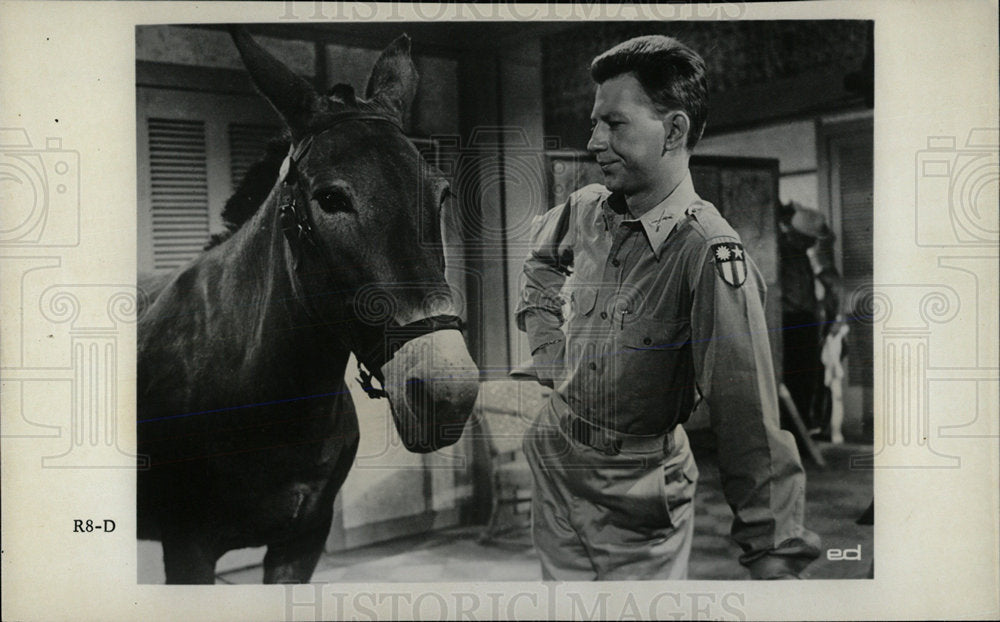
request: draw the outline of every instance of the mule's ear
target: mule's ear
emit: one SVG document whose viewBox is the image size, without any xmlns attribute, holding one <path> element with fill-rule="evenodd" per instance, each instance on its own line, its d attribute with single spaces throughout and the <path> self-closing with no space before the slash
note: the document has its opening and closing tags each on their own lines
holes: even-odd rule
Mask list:
<svg viewBox="0 0 1000 622">
<path fill-rule="evenodd" d="M 255 85 L 282 117 L 291 131 L 293 138 L 298 139 L 305 134 L 314 115 L 323 110 L 324 102 L 310 83 L 287 67 L 259 45 L 243 26 L 234 25 L 229 27 L 229 31 L 245 65 Z"/>
<path fill-rule="evenodd" d="M 392 42 L 381 54 L 374 66 L 366 87 L 365 98 L 375 102 L 400 119 L 404 118 L 408 112 L 416 92 L 419 79 L 419 75 L 410 57 L 410 38 L 405 33 Z"/>
</svg>

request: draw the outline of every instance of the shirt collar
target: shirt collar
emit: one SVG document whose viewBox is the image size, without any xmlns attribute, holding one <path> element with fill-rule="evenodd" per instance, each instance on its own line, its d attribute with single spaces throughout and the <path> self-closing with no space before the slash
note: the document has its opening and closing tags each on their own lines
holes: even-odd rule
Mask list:
<svg viewBox="0 0 1000 622">
<path fill-rule="evenodd" d="M 658 259 L 660 255 L 663 243 L 676 226 L 684 217 L 686 209 L 700 199 L 695 191 L 691 177 L 689 172 L 685 177 L 665 199 L 637 219 L 626 216 L 623 222 L 633 222 L 638 221 L 642 226 L 651 249 Z M 605 201 L 613 200 L 610 196 Z"/>
</svg>

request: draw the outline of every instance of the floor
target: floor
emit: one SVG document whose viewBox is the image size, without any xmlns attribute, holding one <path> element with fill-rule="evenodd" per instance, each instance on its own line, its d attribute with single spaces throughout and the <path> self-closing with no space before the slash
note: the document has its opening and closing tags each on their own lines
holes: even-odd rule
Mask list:
<svg viewBox="0 0 1000 622">
<path fill-rule="evenodd" d="M 477 541 L 482 527 L 462 527 L 323 556 L 313 577 L 315 583 L 348 582 L 529 581 L 541 579 L 537 560 L 530 546 L 517 544 L 517 540 L 527 543 L 527 532 L 511 534 L 515 543 L 483 545 Z M 808 463 L 807 525 L 822 536 L 825 550 L 859 551 L 860 559 L 832 560 L 825 554 L 808 568 L 804 578 L 821 579 L 867 578 L 873 566 L 873 526 L 855 523 L 872 501 L 873 470 L 852 468 L 851 457 L 871 455 L 871 446 L 820 444 L 827 466 L 824 470 Z M 696 501 L 696 531 L 689 571 L 690 579 L 747 579 L 749 574 L 736 561 L 740 549 L 727 538 L 732 516 L 720 492 L 717 468 L 710 452 L 698 458 L 701 474 Z M 260 583 L 262 569 L 257 566 L 223 573 L 218 576 L 219 583 Z"/>
</svg>

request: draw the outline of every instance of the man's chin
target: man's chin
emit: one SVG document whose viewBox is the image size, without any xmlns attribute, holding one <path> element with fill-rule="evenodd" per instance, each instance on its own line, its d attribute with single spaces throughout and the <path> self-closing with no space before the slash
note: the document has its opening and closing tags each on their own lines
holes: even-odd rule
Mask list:
<svg viewBox="0 0 1000 622">
<path fill-rule="evenodd" d="M 604 186 L 611 192 L 620 192 L 623 188 L 621 180 L 616 176 L 612 175 L 604 174 L 603 179 Z"/>
</svg>

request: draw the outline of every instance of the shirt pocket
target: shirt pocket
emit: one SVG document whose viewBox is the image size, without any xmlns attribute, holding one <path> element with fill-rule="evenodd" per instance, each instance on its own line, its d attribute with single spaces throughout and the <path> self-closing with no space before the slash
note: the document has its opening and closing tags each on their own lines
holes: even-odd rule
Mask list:
<svg viewBox="0 0 1000 622">
<path fill-rule="evenodd" d="M 694 404 L 695 384 L 690 322 L 686 319 L 667 321 L 650 318 L 637 318 L 626 322 L 619 334 L 614 373 L 618 397 L 618 406 L 647 420 L 648 428 L 665 431 L 687 419 Z"/>
</svg>

